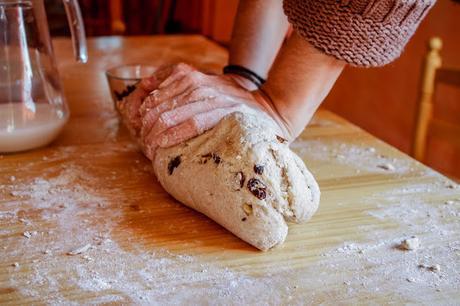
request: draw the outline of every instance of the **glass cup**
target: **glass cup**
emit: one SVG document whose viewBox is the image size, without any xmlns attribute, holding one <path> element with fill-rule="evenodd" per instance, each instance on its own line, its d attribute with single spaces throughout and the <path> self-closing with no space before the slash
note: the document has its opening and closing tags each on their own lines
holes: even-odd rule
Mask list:
<svg viewBox="0 0 460 306">
<path fill-rule="evenodd" d="M 133 64 L 131 65 L 124 65 L 112 68 L 106 71 L 106 75 L 112 99 L 116 109 L 116 104 L 129 94 L 136 88 L 136 84 L 139 83 L 142 78 L 145 78 L 150 76 L 156 71 L 157 67 L 155 66 L 139 64 Z"/>
</svg>

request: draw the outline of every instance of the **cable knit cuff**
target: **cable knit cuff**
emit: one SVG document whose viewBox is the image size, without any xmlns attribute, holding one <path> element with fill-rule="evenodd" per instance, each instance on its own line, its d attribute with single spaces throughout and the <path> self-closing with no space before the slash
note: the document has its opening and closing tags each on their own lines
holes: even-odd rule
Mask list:
<svg viewBox="0 0 460 306">
<path fill-rule="evenodd" d="M 291 0 L 284 0 L 283 5 L 285 13 L 296 31 L 313 45 L 327 54 L 347 62 L 352 65 L 366 67 L 385 65 L 398 57 L 421 21 L 433 5 L 436 0 Z"/>
</svg>

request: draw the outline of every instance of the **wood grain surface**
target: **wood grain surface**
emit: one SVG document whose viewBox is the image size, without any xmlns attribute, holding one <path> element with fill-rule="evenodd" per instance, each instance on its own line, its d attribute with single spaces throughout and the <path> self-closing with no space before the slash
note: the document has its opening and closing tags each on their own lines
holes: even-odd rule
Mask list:
<svg viewBox="0 0 460 306">
<path fill-rule="evenodd" d="M 0 304 L 139 304 L 154 305 L 177 304 L 227 305 L 384 304 L 460 304 L 460 189 L 457 185 L 332 113 L 321 110 L 292 147 L 304 160 L 318 181 L 322 192 L 320 209 L 309 223 L 290 226 L 288 239 L 282 247 L 263 253 L 246 244 L 207 218 L 179 204 L 166 194 L 155 180 L 149 163 L 136 148 L 114 112 L 104 73 L 106 69 L 120 64 L 137 63 L 161 64 L 185 61 L 209 72 L 219 72 L 228 57 L 225 50 L 199 36 L 161 36 L 157 37 L 99 38 L 89 40 L 89 63 L 85 65 L 73 63 L 70 42 L 64 39 L 54 41 L 66 97 L 71 109 L 71 119 L 58 139 L 50 146 L 29 152 L 0 156 Z M 414 234 L 422 242 L 418 250 L 406 251 L 397 247 L 401 240 Z"/>
</svg>

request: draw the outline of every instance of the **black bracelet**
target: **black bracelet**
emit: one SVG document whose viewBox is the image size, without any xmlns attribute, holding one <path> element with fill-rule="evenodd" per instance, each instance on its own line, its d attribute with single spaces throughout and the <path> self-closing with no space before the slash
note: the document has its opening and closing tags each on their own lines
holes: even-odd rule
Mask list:
<svg viewBox="0 0 460 306">
<path fill-rule="evenodd" d="M 243 77 L 247 79 L 253 83 L 259 88 L 265 83 L 265 80 L 254 72 L 242 66 L 236 65 L 228 65 L 223 68 L 223 73 L 226 74 L 236 74 Z"/>
</svg>

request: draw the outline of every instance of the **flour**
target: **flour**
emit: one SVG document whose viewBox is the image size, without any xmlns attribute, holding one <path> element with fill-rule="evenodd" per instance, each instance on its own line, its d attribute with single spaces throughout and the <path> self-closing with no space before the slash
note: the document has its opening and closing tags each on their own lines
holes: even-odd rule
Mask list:
<svg viewBox="0 0 460 306">
<path fill-rule="evenodd" d="M 38 232 L 36 231 L 27 231 L 22 234 L 27 237 L 28 238 L 29 238 L 38 234 Z"/>
<path fill-rule="evenodd" d="M 81 254 L 86 252 L 92 247 L 91 244 L 87 244 L 85 245 L 72 250 L 67 253 L 69 255 L 76 255 Z"/>
<path fill-rule="evenodd" d="M 329 141 L 319 140 L 298 140 L 291 145 L 292 149 L 297 152 L 307 160 L 327 161 L 329 163 L 337 163 L 341 165 L 347 166 L 353 169 L 358 173 L 364 171 L 374 173 L 385 173 L 387 172 L 399 174 L 406 173 L 414 170 L 414 166 L 410 160 L 393 157 L 379 154 L 375 148 L 366 145 L 352 144 L 345 143 L 333 140 Z"/>
<path fill-rule="evenodd" d="M 460 291 L 460 242 L 458 238 L 460 227 L 457 216 L 460 211 L 460 205 L 447 205 L 440 203 L 432 203 L 434 198 L 455 194 L 441 182 L 431 184 L 415 184 L 368 197 L 366 201 L 373 202 L 378 200 L 380 209 L 369 210 L 368 214 L 384 222 L 390 222 L 394 224 L 391 228 L 382 229 L 376 226 L 369 225 L 360 227 L 360 231 L 367 233 L 364 242 L 346 242 L 341 246 L 324 254 L 329 258 L 339 259 L 343 255 L 351 264 L 345 269 L 354 271 L 352 279 L 345 279 L 349 288 L 347 295 L 357 295 L 364 290 L 374 292 L 385 292 L 390 291 L 402 297 L 407 301 L 425 303 L 423 296 L 429 292 L 450 291 Z M 425 243 L 416 247 L 413 252 L 401 252 L 400 248 L 402 237 L 408 234 L 419 236 L 423 235 Z M 324 269 L 339 276 L 341 267 L 330 263 L 324 263 Z M 421 190 L 430 192 L 428 196 L 419 194 Z M 441 270 L 441 265 L 449 268 Z M 385 279 L 385 284 L 379 281 Z M 413 284 L 409 286 L 403 283 L 409 283 Z"/>
<path fill-rule="evenodd" d="M 443 294 L 460 291 L 460 242 L 458 236 L 460 229 L 460 196 L 458 188 L 434 173 L 400 187 L 389 186 L 383 191 L 364 195 L 353 200 L 341 199 L 337 202 L 325 192 L 324 208 L 337 209 L 352 207 L 361 211 L 361 226 L 357 228 L 343 228 L 360 234 L 357 238 L 342 242 L 329 238 L 332 243 L 325 249 L 318 250 L 318 259 L 303 258 L 303 252 L 293 248 L 293 255 L 274 250 L 275 255 L 243 252 L 244 258 L 236 266 L 227 263 L 221 255 L 234 251 L 223 246 L 221 251 L 204 256 L 193 251 L 193 241 L 189 250 L 171 243 L 158 244 L 153 241 L 146 243 L 140 235 L 133 235 L 128 240 L 119 238 L 126 229 L 123 219 L 131 204 L 137 214 L 148 214 L 156 205 L 133 206 L 133 194 L 111 182 L 120 177 L 120 171 L 91 161 L 95 157 L 119 157 L 128 154 L 133 159 L 123 159 L 123 163 L 131 163 L 127 176 L 133 179 L 150 175 L 151 166 L 137 154 L 135 145 L 128 143 L 116 143 L 103 152 L 87 149 L 80 153 L 83 162 L 76 163 L 69 160 L 69 156 L 80 151 L 75 147 L 63 147 L 46 153 L 47 171 L 37 171 L 34 167 L 40 162 L 34 161 L 24 165 L 23 170 L 36 174 L 36 179 L 24 180 L 19 173 L 13 183 L 6 177 L 0 185 L 0 223 L 8 225 L 0 236 L 0 242 L 7 281 L 1 284 L 4 288 L 15 288 L 18 295 L 35 304 L 68 305 L 110 303 L 147 305 L 188 304 L 206 303 L 218 305 L 231 304 L 286 304 L 297 305 L 330 303 L 330 298 L 340 298 L 343 304 L 351 304 L 357 297 L 374 298 L 382 302 L 428 304 Z M 336 151 L 323 153 L 322 147 L 330 148 L 329 144 L 311 142 L 311 152 L 302 153 L 327 161 L 328 155 L 331 161 L 348 165 L 352 171 L 358 170 L 376 173 L 396 174 L 411 170 L 411 162 L 380 156 L 375 149 L 357 146 L 332 144 Z M 419 237 L 421 244 L 413 251 L 399 250 L 400 241 L 412 236 Z M 378 168 L 375 159 L 395 165 L 394 172 Z M 183 214 L 185 209 L 175 204 L 160 204 Z M 298 266 L 296 260 L 309 260 L 307 265 Z M 116 202 L 112 202 L 111 194 L 117 194 Z M 21 235 L 26 231 L 30 234 L 29 239 Z M 310 245 L 299 245 L 299 248 L 308 249 Z M 93 174 L 105 172 L 107 177 Z M 190 223 L 197 217 L 190 214 Z M 319 232 L 318 237 L 328 238 Z M 46 224 L 46 228 L 40 228 L 40 224 Z M 77 253 L 69 257 L 68 252 Z"/>
<path fill-rule="evenodd" d="M 124 204 L 130 195 L 111 187 L 106 187 L 102 178 L 96 178 L 91 173 L 95 169 L 91 166 L 65 161 L 68 154 L 75 154 L 74 147 L 59 148 L 60 158 L 55 153 L 49 154 L 46 162 L 59 162 L 32 180 L 26 181 L 19 178 L 14 184 L 1 186 L 11 196 L 0 210 L 0 217 L 9 223 L 26 227 L 27 245 L 14 235 L 2 240 L 6 253 L 5 259 L 19 257 L 24 259 L 24 263 L 12 262 L 8 286 L 16 288 L 23 297 L 39 300 L 45 297 L 48 304 L 69 305 L 80 303 L 65 294 L 69 289 L 98 293 L 98 297 L 88 299 L 86 303 L 129 301 L 136 304 L 161 305 L 168 303 L 186 303 L 200 298 L 222 304 L 231 297 L 238 302 L 249 301 L 256 302 L 277 280 L 251 277 L 242 272 L 208 262 L 198 257 L 169 251 L 160 247 L 148 251 L 134 242 L 129 252 L 115 241 L 113 234 L 122 218 L 121 206 L 110 203 L 105 193 L 119 193 L 117 201 Z M 151 171 L 145 164 L 135 159 L 132 171 L 134 175 Z M 107 155 L 135 151 L 135 146 L 124 146 L 109 149 Z M 101 209 L 111 208 L 111 219 L 99 217 Z M 49 230 L 44 232 L 36 225 L 44 222 L 49 224 Z M 33 211 L 38 215 L 38 219 L 32 219 L 24 212 Z M 29 274 L 17 273 L 22 266 L 30 269 Z M 109 177 L 117 177 L 117 171 L 110 171 Z M 33 169 L 35 164 L 30 162 L 27 166 Z M 208 288 L 209 283 L 213 284 L 212 288 Z"/>
<path fill-rule="evenodd" d="M 412 237 L 404 239 L 400 244 L 399 247 L 400 249 L 410 251 L 417 250 L 420 246 L 420 242 L 418 238 L 419 237 L 413 236 Z"/>
</svg>

